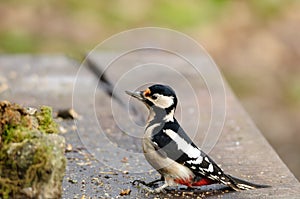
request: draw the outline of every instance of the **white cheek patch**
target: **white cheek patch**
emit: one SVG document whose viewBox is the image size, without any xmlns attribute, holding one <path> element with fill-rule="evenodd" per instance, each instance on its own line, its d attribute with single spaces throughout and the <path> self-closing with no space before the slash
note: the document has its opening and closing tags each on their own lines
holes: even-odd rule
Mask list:
<svg viewBox="0 0 300 199">
<path fill-rule="evenodd" d="M 156 100 L 152 100 L 152 101 L 156 106 L 164 109 L 169 107 L 174 104 L 174 97 L 172 96 L 167 96 L 156 94 L 157 98 Z"/>
</svg>

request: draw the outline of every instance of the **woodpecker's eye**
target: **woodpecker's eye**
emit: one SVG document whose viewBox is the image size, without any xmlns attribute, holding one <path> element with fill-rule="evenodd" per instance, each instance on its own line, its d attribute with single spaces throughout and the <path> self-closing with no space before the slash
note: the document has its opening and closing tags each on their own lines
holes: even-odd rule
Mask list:
<svg viewBox="0 0 300 199">
<path fill-rule="evenodd" d="M 154 101 L 155 99 L 156 101 L 157 97 L 156 95 L 152 95 L 151 97 Z"/>
</svg>

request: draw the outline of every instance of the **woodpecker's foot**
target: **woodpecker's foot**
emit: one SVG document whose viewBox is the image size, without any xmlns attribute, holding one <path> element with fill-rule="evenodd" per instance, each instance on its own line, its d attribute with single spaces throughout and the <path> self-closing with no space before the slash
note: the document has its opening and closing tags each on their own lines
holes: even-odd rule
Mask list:
<svg viewBox="0 0 300 199">
<path fill-rule="evenodd" d="M 139 180 L 134 180 L 132 183 L 132 185 L 137 185 L 142 184 L 146 186 L 147 186 L 147 183 L 145 181 Z"/>
<path fill-rule="evenodd" d="M 152 187 L 158 182 L 164 181 L 164 178 L 162 177 L 159 179 L 155 180 L 148 183 L 144 182 L 146 181 L 138 180 L 134 180 L 132 183 L 132 185 L 136 185 L 143 184 L 143 185 L 148 187 Z"/>
</svg>

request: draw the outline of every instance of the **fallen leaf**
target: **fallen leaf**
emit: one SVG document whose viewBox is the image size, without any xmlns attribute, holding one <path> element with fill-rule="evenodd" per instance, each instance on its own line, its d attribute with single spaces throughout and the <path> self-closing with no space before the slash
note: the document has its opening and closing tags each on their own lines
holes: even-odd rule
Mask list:
<svg viewBox="0 0 300 199">
<path fill-rule="evenodd" d="M 119 195 L 121 196 L 128 195 L 130 194 L 131 190 L 129 189 L 122 189 Z"/>
</svg>

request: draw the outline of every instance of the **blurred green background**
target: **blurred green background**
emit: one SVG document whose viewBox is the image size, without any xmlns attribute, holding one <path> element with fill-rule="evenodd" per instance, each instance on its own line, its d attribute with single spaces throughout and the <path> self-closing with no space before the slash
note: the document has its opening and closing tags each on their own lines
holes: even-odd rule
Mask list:
<svg viewBox="0 0 300 199">
<path fill-rule="evenodd" d="M 206 48 L 221 69 L 224 75 L 246 109 L 265 136 L 296 176 L 300 179 L 300 58 L 300 0 L 215 0 L 205 1 L 188 0 L 184 1 L 156 0 L 149 1 L 143 0 L 111 0 L 107 1 L 91 0 L 87 1 L 69 0 L 9 0 L 0 0 L 0 53 L 63 53 L 75 57 L 90 50 L 100 42 L 114 34 L 132 28 L 150 26 L 156 26 L 175 29 L 191 36 Z"/>
</svg>

